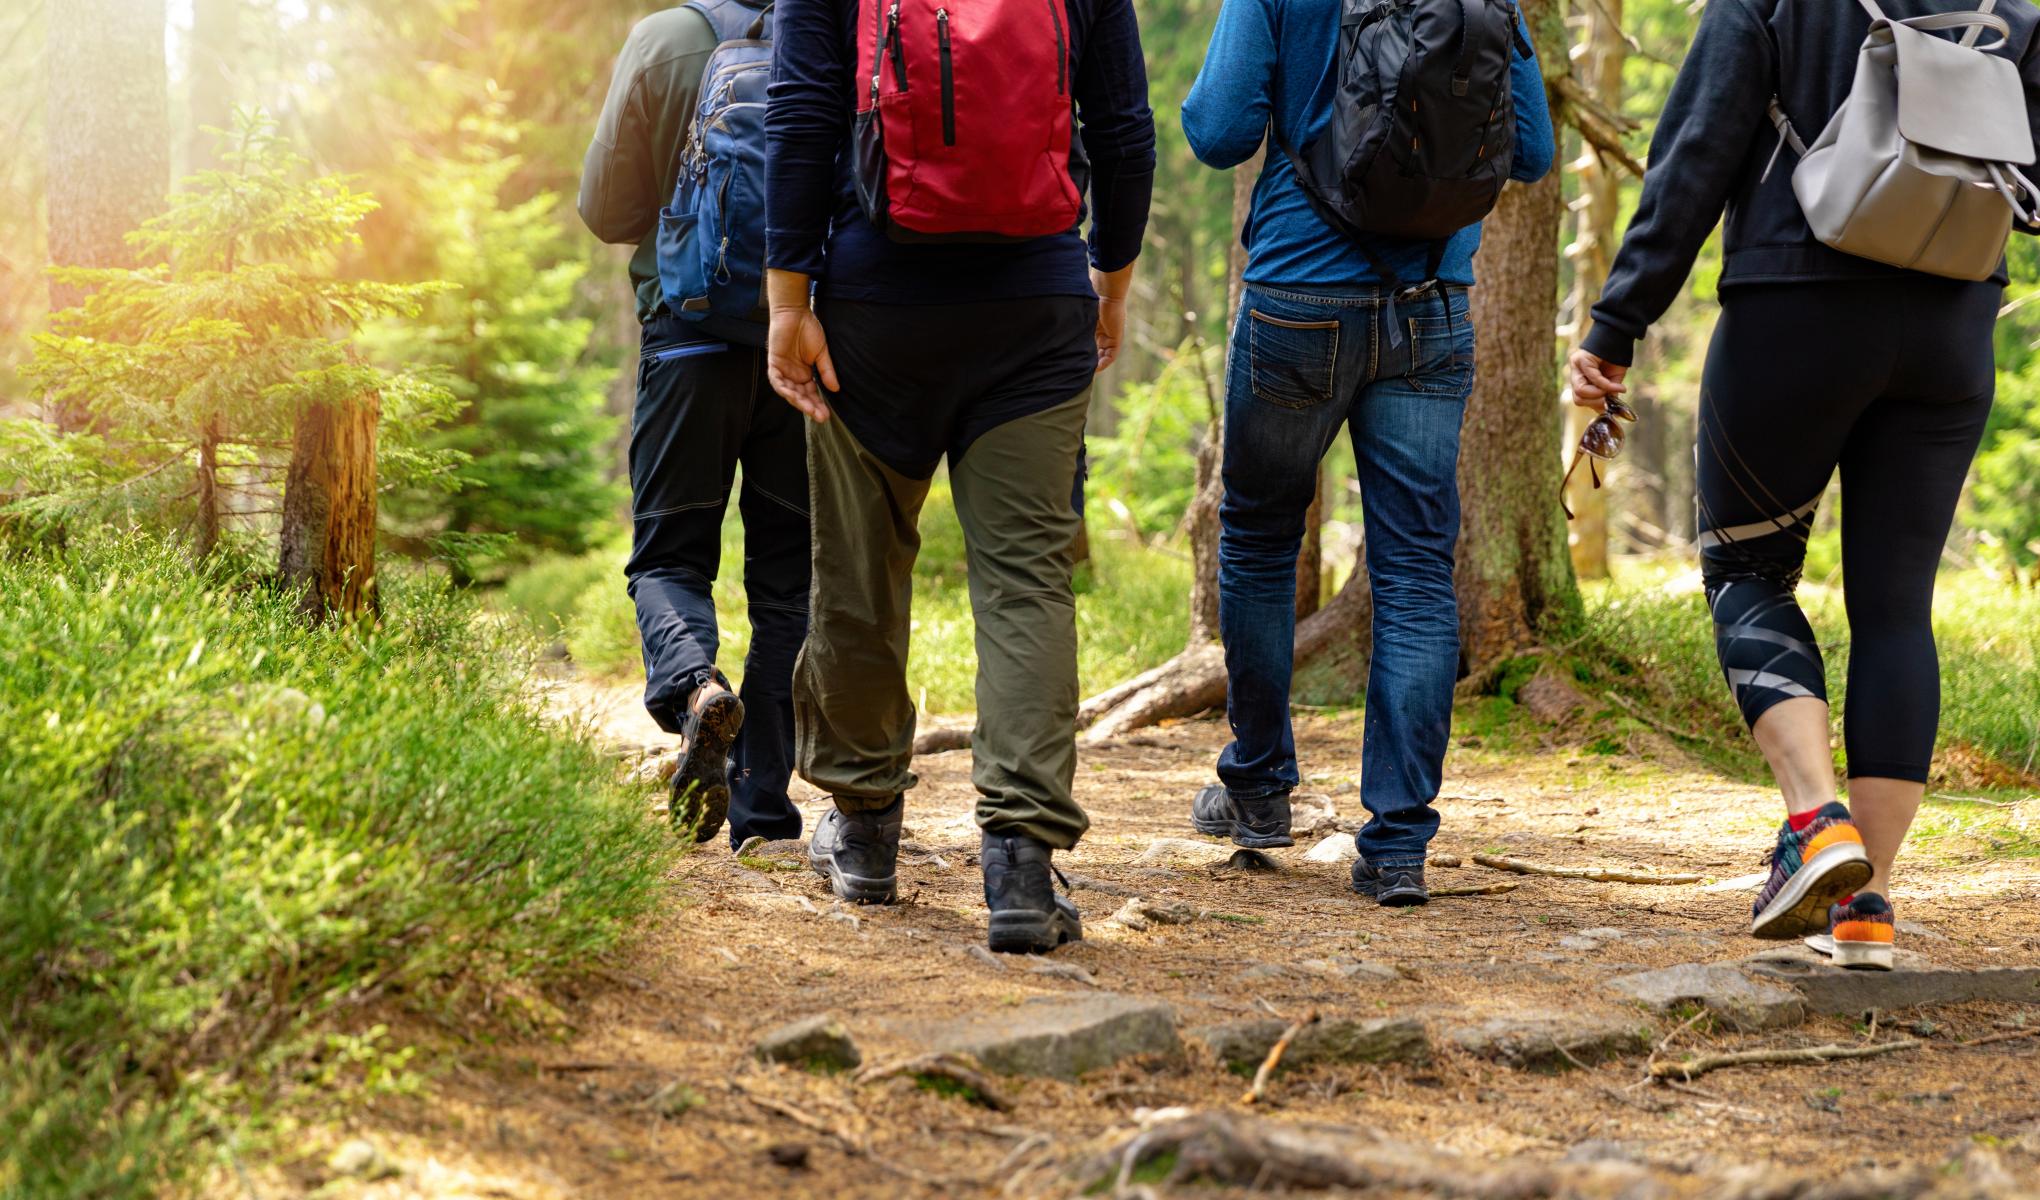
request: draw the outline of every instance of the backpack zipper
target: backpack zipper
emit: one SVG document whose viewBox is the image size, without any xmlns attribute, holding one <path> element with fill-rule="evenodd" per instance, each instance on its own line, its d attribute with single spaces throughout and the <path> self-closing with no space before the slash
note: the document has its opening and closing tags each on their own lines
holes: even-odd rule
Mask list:
<svg viewBox="0 0 2040 1200">
<path fill-rule="evenodd" d="M 1058 95 L 1067 94 L 1068 53 L 1061 9 L 1062 0 L 1046 0 L 1050 13 L 1056 36 L 1058 79 Z"/>
<path fill-rule="evenodd" d="M 895 77 L 896 89 L 902 92 L 908 90 L 908 85 L 904 60 L 903 41 L 900 31 L 900 0 L 892 0 L 887 13 L 887 31 L 886 35 Z"/>
<path fill-rule="evenodd" d="M 940 58 L 941 105 L 944 146 L 956 145 L 955 111 L 953 83 L 952 48 L 949 14 L 945 8 L 937 8 L 936 17 Z"/>
</svg>

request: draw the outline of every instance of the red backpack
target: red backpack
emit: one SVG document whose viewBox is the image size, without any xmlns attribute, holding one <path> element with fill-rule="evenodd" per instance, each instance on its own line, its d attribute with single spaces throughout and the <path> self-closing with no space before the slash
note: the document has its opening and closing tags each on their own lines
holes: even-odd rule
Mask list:
<svg viewBox="0 0 2040 1200">
<path fill-rule="evenodd" d="M 862 208 L 874 225 L 896 241 L 997 241 L 1025 239 L 1066 232 L 1077 225 L 1082 198 L 1070 172 L 1073 125 L 1070 51 L 1064 0 L 858 0 L 859 99 L 855 123 L 855 173 Z"/>
</svg>

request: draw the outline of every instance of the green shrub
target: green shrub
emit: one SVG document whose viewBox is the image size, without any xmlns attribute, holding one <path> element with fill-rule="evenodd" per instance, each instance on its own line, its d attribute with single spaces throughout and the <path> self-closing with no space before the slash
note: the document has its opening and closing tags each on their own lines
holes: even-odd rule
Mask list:
<svg viewBox="0 0 2040 1200">
<path fill-rule="evenodd" d="M 439 583 L 390 574 L 381 629 L 305 631 L 282 596 L 194 568 L 183 555 L 141 539 L 0 558 L 0 1092 L 0 1196 L 153 1195 L 174 1187 L 211 1146 L 229 1145 L 272 1104 L 327 1091 L 336 1072 L 375 1077 L 377 1036 L 331 1037 L 366 1024 L 370 1009 L 429 1010 L 456 1017 L 609 947 L 654 899 L 668 843 L 590 747 L 554 733 L 523 696 L 526 655 Z"/>
</svg>

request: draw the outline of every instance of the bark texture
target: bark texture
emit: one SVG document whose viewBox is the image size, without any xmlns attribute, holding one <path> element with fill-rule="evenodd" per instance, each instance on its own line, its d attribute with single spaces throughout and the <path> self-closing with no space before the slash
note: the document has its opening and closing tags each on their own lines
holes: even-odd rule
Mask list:
<svg viewBox="0 0 2040 1200">
<path fill-rule="evenodd" d="M 336 616 L 347 620 L 379 613 L 375 574 L 379 400 L 372 393 L 348 404 L 310 404 L 298 415 L 283 499 L 280 541 L 280 576 L 285 585 L 299 591 L 301 613 L 312 625 Z"/>
<path fill-rule="evenodd" d="M 48 252 L 54 266 L 119 267 L 136 263 L 124 236 L 164 208 L 170 174 L 167 75 L 165 60 L 165 0 L 53 0 L 47 5 L 46 90 Z M 79 288 L 52 281 L 50 289 L 52 311 L 74 307 L 84 296 Z"/>
<path fill-rule="evenodd" d="M 1460 479 L 1463 519 L 1456 567 L 1465 673 L 1476 673 L 1494 661 L 1535 643 L 1549 619 L 1577 610 L 1579 603 L 1559 501 L 1560 423 L 1554 400 L 1559 395 L 1556 371 L 1557 246 L 1563 205 L 1559 179 L 1553 174 L 1534 186 L 1509 186 L 1486 224 L 1471 303 L 1477 332 L 1476 379 L 1463 430 Z M 1561 10 L 1555 0 L 1531 0 L 1522 7 L 1547 70 L 1563 70 L 1567 61 Z"/>
</svg>

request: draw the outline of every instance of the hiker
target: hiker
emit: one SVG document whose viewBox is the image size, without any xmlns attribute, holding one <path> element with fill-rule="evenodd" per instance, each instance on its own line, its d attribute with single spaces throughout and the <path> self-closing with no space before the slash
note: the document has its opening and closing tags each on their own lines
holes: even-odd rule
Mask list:
<svg viewBox="0 0 2040 1200">
<path fill-rule="evenodd" d="M 739 0 L 694 0 L 643 19 L 624 44 L 585 165 L 578 208 L 590 231 L 606 242 L 636 245 L 629 267 L 642 333 L 629 455 L 633 524 L 631 552 L 625 570 L 636 613 L 647 677 L 644 705 L 661 728 L 684 738 L 672 785 L 671 820 L 705 842 L 727 821 L 733 848 L 752 837 L 797 839 L 802 819 L 787 795 L 794 747 L 790 674 L 807 626 L 810 574 L 807 470 L 802 422 L 772 395 L 763 374 L 762 245 L 753 254 L 750 297 L 730 302 L 686 285 L 689 261 L 700 249 L 684 235 L 710 165 L 744 149 L 705 146 L 695 118 L 706 67 L 769 26 L 768 7 Z M 744 529 L 744 582 L 752 633 L 738 694 L 717 665 L 719 635 L 712 593 L 721 560 L 723 519 L 739 464 L 744 476 L 738 506 Z M 762 203 L 722 217 L 763 230 Z M 761 100 L 766 75 L 761 61 L 751 67 Z"/>
<path fill-rule="evenodd" d="M 1752 935 L 1781 940 L 1808 934 L 1842 966 L 1890 968 L 1895 931 L 1889 892 L 1893 862 L 1925 792 L 1938 723 L 1939 673 L 1930 619 L 1937 564 L 1994 396 L 1993 326 L 2006 280 L 2001 254 L 2015 214 L 2030 220 L 2032 196 L 1991 186 L 2031 161 L 2040 61 L 2034 50 L 2035 9 L 2015 3 L 1891 24 L 1948 7 L 1937 0 L 1812 4 L 1796 0 L 1738 0 L 1708 6 L 1656 129 L 1640 203 L 1569 373 L 1574 398 L 1618 436 L 1586 453 L 1611 456 L 1618 444 L 1634 347 L 1680 292 L 1701 246 L 1726 209 L 1720 316 L 1702 374 L 1697 443 L 1698 540 L 1720 662 L 1732 694 L 1775 775 L 1788 812 L 1753 910 Z M 1822 652 L 1795 595 L 1818 502 L 1839 465 L 1842 497 L 1841 540 L 1850 641 L 1846 740 L 1849 805 L 1837 800 Z M 1901 127 L 1891 123 L 1892 91 L 1925 86 Z M 1951 152 L 1920 153 L 1902 142 L 1916 133 Z M 1989 147 L 2009 147 L 2005 163 L 1970 159 Z M 1898 206 L 1879 208 L 1890 186 L 1907 190 Z"/>
<path fill-rule="evenodd" d="M 937 466 L 945 460 L 965 542 L 978 660 L 974 770 L 992 951 L 1041 952 L 1082 936 L 1076 908 L 1052 889 L 1051 854 L 1074 847 L 1089 821 L 1073 796 L 1077 688 L 1072 549 L 1081 521 L 1071 502 L 1093 375 L 1116 357 L 1152 188 L 1155 136 L 1132 0 L 986 0 L 952 11 L 937 0 L 781 0 L 768 124 L 769 373 L 774 387 L 808 417 L 814 533 L 814 620 L 794 678 L 801 776 L 836 800 L 811 839 L 811 862 L 845 901 L 891 903 L 917 716 L 905 682 L 918 517 Z M 1078 230 L 1089 190 L 1089 246 Z"/>
<path fill-rule="evenodd" d="M 1424 0 L 1392 10 L 1383 5 L 1341 41 L 1341 0 L 1225 0 L 1202 68 L 1183 106 L 1182 127 L 1198 159 L 1219 170 L 1237 166 L 1269 141 L 1242 238 L 1248 254 L 1227 369 L 1219 543 L 1219 617 L 1228 673 L 1227 713 L 1233 739 L 1218 758 L 1219 783 L 1202 789 L 1191 804 L 1194 828 L 1256 850 L 1291 845 L 1289 794 L 1300 781 L 1290 715 L 1296 568 L 1321 459 L 1349 425 L 1366 517 L 1366 562 L 1375 598 L 1360 797 L 1371 817 L 1359 834 L 1353 888 L 1387 907 L 1427 903 L 1423 871 L 1447 742 L 1460 651 L 1453 574 L 1459 518 L 1456 477 L 1461 422 L 1472 385 L 1474 333 L 1467 306 L 1480 223 L 1504 180 L 1537 181 L 1551 168 L 1556 148 L 1539 67 L 1512 5 L 1502 0 Z M 1378 115 L 1376 157 L 1397 180 L 1459 176 L 1427 192 L 1340 177 L 1338 163 L 1362 160 L 1343 141 Z M 1436 125 L 1397 131 L 1399 114 L 1422 110 Z M 1398 155 L 1421 136 L 1427 150 L 1404 166 Z M 1403 93 L 1390 105 L 1379 79 L 1397 80 Z"/>
</svg>

